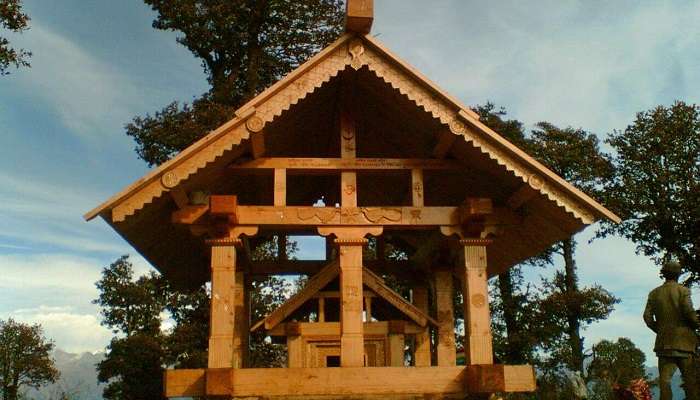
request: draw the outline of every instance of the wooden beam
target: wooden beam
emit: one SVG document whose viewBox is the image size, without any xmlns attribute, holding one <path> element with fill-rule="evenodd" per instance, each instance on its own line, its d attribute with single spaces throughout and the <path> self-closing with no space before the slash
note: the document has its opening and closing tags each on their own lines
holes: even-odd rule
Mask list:
<svg viewBox="0 0 700 400">
<path fill-rule="evenodd" d="M 234 320 L 233 343 L 233 360 L 232 364 L 233 368 L 243 368 L 248 366 L 249 332 L 249 313 L 246 275 L 242 272 L 236 272 L 234 286 Z"/>
<path fill-rule="evenodd" d="M 362 34 L 368 34 L 371 30 L 373 19 L 373 0 L 346 0 L 345 29 L 348 32 L 354 32 Z"/>
<path fill-rule="evenodd" d="M 288 336 L 289 330 L 286 326 L 290 324 L 295 324 L 299 330 L 299 335 L 306 337 L 335 337 L 339 339 L 340 335 L 340 322 L 302 322 L 300 323 L 281 323 L 274 328 L 265 332 L 271 336 Z M 385 336 L 391 333 L 390 321 L 376 321 L 372 322 L 363 322 L 363 333 L 368 336 Z M 400 321 L 404 323 L 404 329 L 403 333 L 408 334 L 415 334 L 421 331 L 421 327 L 409 321 Z"/>
<path fill-rule="evenodd" d="M 407 301 L 392 289 L 384 283 L 383 279 L 372 272 L 368 268 L 363 268 L 363 283 L 380 297 L 396 308 L 405 315 L 421 327 L 425 327 L 429 323 L 430 323 L 437 327 L 438 322 L 418 309 L 412 304 Z"/>
<path fill-rule="evenodd" d="M 405 335 L 402 333 L 390 333 L 387 340 L 388 344 L 388 361 L 387 365 L 395 367 L 403 367 L 405 358 Z"/>
<path fill-rule="evenodd" d="M 329 262 L 325 260 L 290 260 L 282 261 L 270 260 L 268 261 L 256 261 L 248 264 L 249 269 L 249 273 L 255 276 L 266 275 L 299 275 L 299 274 L 312 275 L 316 274 Z M 399 274 L 413 267 L 412 262 L 407 260 L 363 260 L 364 265 L 374 271 L 378 271 L 395 274 Z"/>
<path fill-rule="evenodd" d="M 433 156 L 438 159 L 442 159 L 446 157 L 452 145 L 455 141 L 458 136 L 454 134 L 449 130 L 445 129 L 439 133 L 438 137 L 438 141 L 436 145 L 433 150 Z"/>
<path fill-rule="evenodd" d="M 446 269 L 439 269 L 434 272 L 435 286 L 435 292 L 438 324 L 437 341 L 437 366 L 456 366 L 456 357 L 455 330 L 453 301 L 454 297 L 453 288 L 453 280 L 451 271 Z"/>
<path fill-rule="evenodd" d="M 187 192 L 180 186 L 176 186 L 170 190 L 170 195 L 173 199 L 179 209 L 181 209 L 189 205 L 189 200 Z"/>
<path fill-rule="evenodd" d="M 322 289 L 338 276 L 339 272 L 339 265 L 337 261 L 332 261 L 317 274 L 310 279 L 305 287 L 299 292 L 293 296 L 264 319 L 255 324 L 251 329 L 251 332 L 255 331 L 264 325 L 265 329 L 270 330 L 280 323 L 295 311 L 299 307 L 312 298 L 316 293 Z"/>
<path fill-rule="evenodd" d="M 414 351 L 415 366 L 419 367 L 430 366 L 431 364 L 431 352 L 430 333 L 428 327 L 424 327 L 420 332 L 415 335 L 415 353 Z M 413 288 L 413 304 L 420 310 L 426 314 L 428 314 L 429 307 L 428 296 L 428 289 L 424 286 L 417 286 Z"/>
<path fill-rule="evenodd" d="M 463 165 L 457 161 L 433 159 L 403 159 L 381 158 L 354 158 L 348 157 L 346 152 L 346 157 L 340 158 L 261 158 L 238 164 L 232 164 L 229 168 L 233 170 L 282 169 L 288 169 L 290 174 L 307 173 L 317 171 L 368 171 L 421 169 L 426 170 L 455 170 L 464 169 Z"/>
<path fill-rule="evenodd" d="M 265 143 L 265 134 L 262 132 L 257 132 L 250 135 L 250 141 L 251 151 L 253 158 L 257 159 L 261 157 L 265 154 L 266 150 Z"/>
<path fill-rule="evenodd" d="M 235 216 L 237 207 L 237 195 L 212 195 L 208 197 L 210 202 L 209 207 L 209 211 L 212 215 L 219 216 Z"/>
<path fill-rule="evenodd" d="M 341 172 L 341 206 L 345 208 L 346 207 L 357 207 L 357 183 L 356 172 L 353 171 L 349 172 Z"/>
<path fill-rule="evenodd" d="M 365 306 L 365 322 L 372 322 L 372 299 L 374 296 L 373 292 L 371 296 L 369 296 L 366 293 L 364 294 L 363 294 Z"/>
<path fill-rule="evenodd" d="M 171 216 L 171 222 L 177 224 L 185 224 L 190 225 L 195 223 L 209 211 L 209 205 L 188 205 L 173 212 Z"/>
<path fill-rule="evenodd" d="M 288 352 L 287 363 L 288 368 L 300 368 L 304 366 L 304 341 L 302 336 L 298 335 L 287 335 L 287 348 Z"/>
<path fill-rule="evenodd" d="M 321 296 L 318 300 L 318 322 L 322 323 L 325 322 L 325 298 Z"/>
<path fill-rule="evenodd" d="M 291 206 L 283 207 L 265 206 L 238 206 L 236 216 L 239 225 L 261 225 L 284 226 L 292 225 L 301 226 L 383 226 L 392 226 L 396 225 L 417 227 L 424 226 L 457 225 L 469 217 L 468 210 L 451 207 L 317 207 Z"/>
<path fill-rule="evenodd" d="M 166 370 L 164 374 L 165 397 L 203 397 L 207 396 L 248 397 L 289 396 L 305 397 L 312 396 L 375 396 L 382 399 L 389 395 L 454 395 L 462 398 L 468 394 L 503 392 L 528 392 L 536 390 L 534 369 L 530 366 L 480 365 L 479 366 L 429 367 L 315 368 L 294 368 L 232 369 Z"/>
<path fill-rule="evenodd" d="M 463 301 L 465 324 L 465 341 L 464 346 L 466 363 L 470 365 L 483 364 L 493 364 L 492 336 L 491 331 L 488 292 L 487 260 L 486 247 L 491 241 L 482 239 L 465 239 L 460 242 L 464 247 L 464 259 L 465 265 L 460 270 L 463 275 L 462 284 Z"/>
<path fill-rule="evenodd" d="M 340 298 L 340 292 L 338 291 L 322 291 L 317 293 L 317 294 L 312 297 L 316 298 Z M 376 297 L 376 294 L 370 291 L 365 290 L 364 292 L 363 290 L 363 297 L 367 298 L 371 298 Z"/>
<path fill-rule="evenodd" d="M 530 200 L 536 196 L 539 193 L 529 185 L 524 184 L 510 196 L 506 202 L 507 206 L 512 210 L 517 210 Z"/>
<path fill-rule="evenodd" d="M 280 168 L 274 169 L 274 206 L 285 206 L 286 204 L 287 186 L 286 169 Z"/>
<path fill-rule="evenodd" d="M 340 278 L 340 288 L 341 356 L 341 367 L 360 367 L 364 366 L 363 304 L 363 274 L 362 259 L 363 245 L 368 242 L 359 234 L 359 237 L 353 240 L 335 238 L 339 248 Z"/>
<path fill-rule="evenodd" d="M 412 183 L 411 187 L 412 191 L 412 205 L 415 207 L 424 207 L 424 189 L 423 170 L 416 168 L 412 170 Z"/>
<path fill-rule="evenodd" d="M 236 259 L 236 251 L 235 247 L 237 240 L 214 241 L 211 246 L 211 288 L 210 329 L 208 360 L 208 367 L 213 368 L 229 368 L 233 366 L 233 352 L 235 321 L 235 295 L 236 275 L 235 271 Z"/>
</svg>

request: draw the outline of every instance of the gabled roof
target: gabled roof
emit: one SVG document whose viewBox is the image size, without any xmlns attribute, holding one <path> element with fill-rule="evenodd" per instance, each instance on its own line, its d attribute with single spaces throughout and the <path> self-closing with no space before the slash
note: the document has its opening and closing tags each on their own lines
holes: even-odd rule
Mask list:
<svg viewBox="0 0 700 400">
<path fill-rule="evenodd" d="M 349 65 L 356 69 L 365 65 L 380 78 L 449 127 L 451 132 L 467 141 L 518 177 L 578 218 L 585 224 L 589 224 L 600 218 L 606 218 L 616 222 L 621 221 L 616 215 L 563 179 L 479 121 L 479 116 L 388 50 L 371 36 L 356 36 L 346 33 L 332 44 L 281 80 L 260 94 L 236 111 L 236 117 L 212 132 L 86 214 L 84 219 L 91 220 L 99 214 L 113 222 L 121 222 L 157 197 L 170 190 L 221 155 L 262 130 L 263 126 L 318 88 Z"/>
<path fill-rule="evenodd" d="M 338 277 L 340 272 L 337 260 L 331 262 L 309 280 L 304 288 L 293 296 L 263 319 L 259 321 L 251 327 L 250 331 L 253 332 L 263 327 L 267 330 L 271 330 L 291 315 L 333 280 Z M 424 327 L 429 323 L 437 327 L 437 322 L 432 318 L 406 300 L 384 283 L 383 279 L 363 266 L 363 283 L 378 296 L 390 304 L 418 325 Z"/>
<path fill-rule="evenodd" d="M 184 282 L 201 282 L 207 279 L 207 252 L 204 245 L 191 237 L 190 232 L 170 225 L 170 216 L 183 200 L 183 189 L 195 190 L 226 173 L 227 167 L 252 150 L 257 139 L 268 137 L 266 145 L 288 145 L 275 141 L 284 137 L 291 120 L 302 121 L 300 130 L 307 134 L 307 117 L 316 118 L 317 127 L 328 125 L 317 110 L 328 106 L 343 79 L 354 76 L 358 78 L 355 86 L 376 97 L 387 107 L 399 107 L 394 112 L 414 114 L 415 119 L 402 127 L 421 131 L 426 135 L 439 135 L 450 138 L 450 155 L 464 164 L 468 174 L 488 180 L 495 177 L 501 197 L 508 195 L 517 202 L 519 189 L 539 195 L 528 203 L 535 212 L 520 213 L 524 222 L 495 239 L 489 254 L 489 275 L 497 274 L 514 264 L 539 253 L 555 242 L 566 238 L 599 219 L 620 220 L 617 216 L 480 122 L 476 114 L 389 51 L 373 37 L 346 33 L 322 51 L 236 111 L 235 117 L 86 214 L 87 221 L 100 216 L 160 271 Z M 388 129 L 389 120 L 375 110 L 365 109 L 381 129 Z M 409 145 L 407 135 L 393 138 Z M 412 149 L 424 146 L 424 142 L 411 142 Z M 464 183 L 454 183 L 448 189 L 463 188 Z"/>
</svg>

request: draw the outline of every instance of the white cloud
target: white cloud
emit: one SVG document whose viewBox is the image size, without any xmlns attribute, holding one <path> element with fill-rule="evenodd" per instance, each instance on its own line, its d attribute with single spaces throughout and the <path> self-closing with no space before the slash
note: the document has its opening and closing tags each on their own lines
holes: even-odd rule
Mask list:
<svg viewBox="0 0 700 400">
<path fill-rule="evenodd" d="M 81 214 L 95 204 L 100 196 L 82 190 L 78 191 L 73 188 L 33 179 L 19 175 L 10 175 L 0 172 L 0 202 L 3 206 L 0 210 L 0 244 L 4 249 L 35 248 L 41 252 L 42 245 L 56 246 L 83 252 L 105 252 L 118 254 L 128 252 L 130 248 L 119 240 L 115 240 L 114 235 L 102 224 L 88 224 L 83 221 Z M 14 243 L 2 243 L 3 240 L 21 241 L 21 245 Z"/>
<path fill-rule="evenodd" d="M 77 313 L 69 306 L 48 306 L 43 304 L 35 308 L 15 310 L 4 317 L 10 317 L 20 322 L 41 325 L 47 338 L 55 341 L 57 347 L 67 351 L 76 353 L 101 351 L 107 345 L 113 335 L 108 329 L 100 325 L 97 315 Z"/>
<path fill-rule="evenodd" d="M 93 139 L 92 145 L 97 144 L 96 139 L 104 140 L 105 135 L 129 119 L 143 102 L 143 90 L 131 79 L 115 68 L 91 54 L 76 43 L 56 32 L 50 30 L 38 20 L 33 20 L 31 29 L 17 39 L 17 45 L 32 49 L 32 70 L 28 73 L 18 73 L 14 77 L 26 92 L 43 100 L 51 109 L 67 129 L 85 139 Z"/>
</svg>

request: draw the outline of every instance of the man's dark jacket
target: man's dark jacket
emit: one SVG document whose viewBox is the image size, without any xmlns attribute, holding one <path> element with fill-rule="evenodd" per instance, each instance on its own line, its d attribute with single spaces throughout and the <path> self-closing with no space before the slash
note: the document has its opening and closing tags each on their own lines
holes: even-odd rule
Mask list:
<svg viewBox="0 0 700 400">
<path fill-rule="evenodd" d="M 694 330 L 700 328 L 700 322 L 696 313 L 693 308 L 689 289 L 676 282 L 668 281 L 650 292 L 644 314 L 644 320 L 648 327 L 657 333 L 654 351 L 658 353 L 665 353 L 674 351 L 689 352 L 694 352 L 697 344 L 697 337 Z"/>
</svg>

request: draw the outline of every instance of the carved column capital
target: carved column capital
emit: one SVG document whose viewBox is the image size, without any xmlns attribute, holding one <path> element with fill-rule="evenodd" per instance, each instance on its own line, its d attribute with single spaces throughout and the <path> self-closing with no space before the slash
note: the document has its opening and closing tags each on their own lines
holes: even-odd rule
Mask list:
<svg viewBox="0 0 700 400">
<path fill-rule="evenodd" d="M 242 244 L 242 240 L 235 238 L 216 238 L 214 239 L 206 239 L 205 242 L 208 245 L 212 247 L 222 247 L 229 246 L 240 247 Z"/>
<path fill-rule="evenodd" d="M 466 238 L 459 240 L 460 244 L 464 246 L 475 247 L 485 247 L 493 243 L 493 240 L 489 239 L 477 238 Z"/>
<path fill-rule="evenodd" d="M 383 226 L 353 227 L 344 227 L 320 226 L 317 228 L 320 235 L 325 236 L 335 236 L 334 243 L 338 245 L 349 246 L 365 246 L 369 241 L 364 237 L 367 235 L 378 236 L 382 234 L 383 230 Z"/>
</svg>

